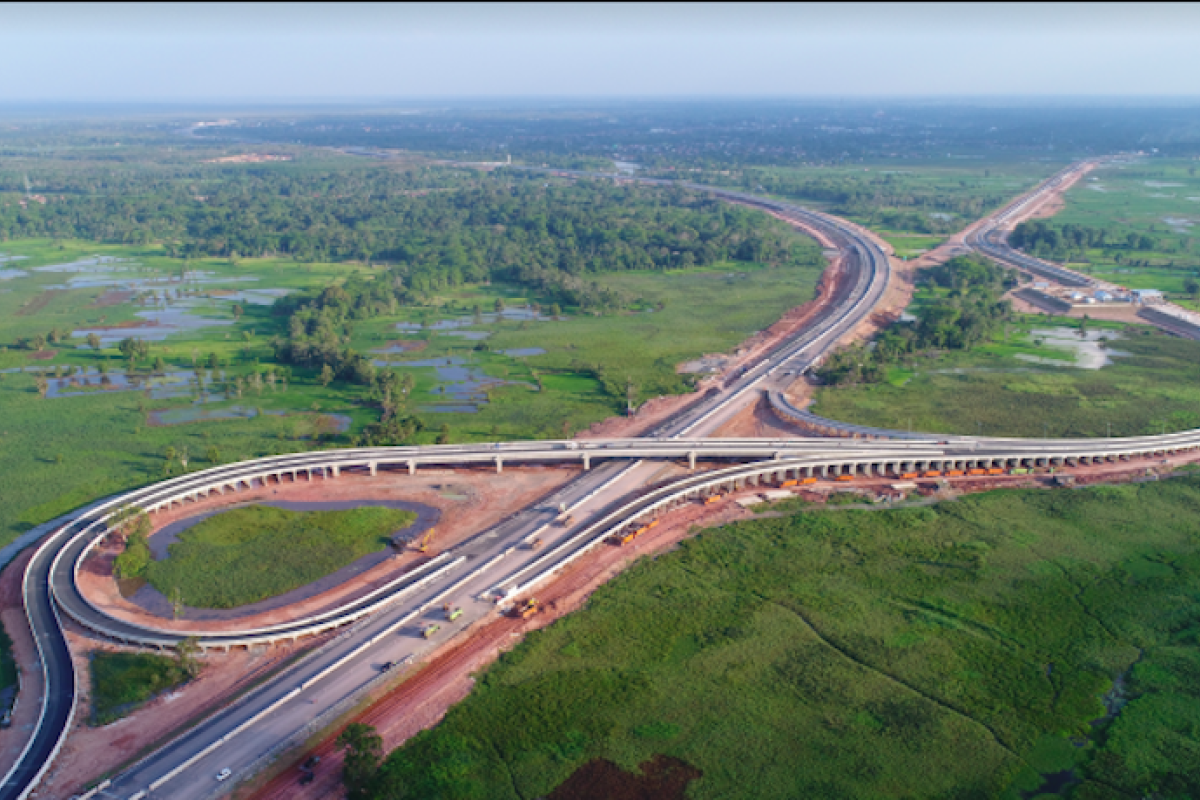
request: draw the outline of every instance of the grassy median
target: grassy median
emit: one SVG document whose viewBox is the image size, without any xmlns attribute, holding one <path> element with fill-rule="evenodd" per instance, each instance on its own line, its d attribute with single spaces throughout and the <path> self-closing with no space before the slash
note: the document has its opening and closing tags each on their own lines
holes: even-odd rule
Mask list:
<svg viewBox="0 0 1200 800">
<path fill-rule="evenodd" d="M 313 582 L 368 554 L 386 548 L 392 534 L 412 524 L 417 515 L 410 511 L 370 506 L 348 510 L 299 512 L 265 506 L 249 506 L 214 515 L 185 530 L 169 548 L 169 558 L 149 563 L 143 576 L 168 598 L 176 591 L 187 606 L 207 608 L 233 608 L 273 597 Z"/>
</svg>

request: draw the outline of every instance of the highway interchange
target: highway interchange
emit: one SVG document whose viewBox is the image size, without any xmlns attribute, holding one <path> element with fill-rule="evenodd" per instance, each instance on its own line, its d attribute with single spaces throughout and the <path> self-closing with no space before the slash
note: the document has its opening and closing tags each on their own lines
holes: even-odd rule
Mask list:
<svg viewBox="0 0 1200 800">
<path fill-rule="evenodd" d="M 75 678 L 60 616 L 64 614 L 100 635 L 145 646 L 172 647 L 185 633 L 148 628 L 117 619 L 88 603 L 74 580 L 84 558 L 106 533 L 108 516 L 129 504 L 152 510 L 273 482 L 351 480 L 355 474 L 393 473 L 398 481 L 424 466 L 576 464 L 586 467 L 579 476 L 536 505 L 438 556 L 377 592 L 329 613 L 267 628 L 197 634 L 203 647 L 227 647 L 293 639 L 340 627 L 341 631 L 326 644 L 100 787 L 101 797 L 141 799 L 153 797 L 199 799 L 217 796 L 340 714 L 363 690 L 381 679 L 380 665 L 417 658 L 450 635 L 530 591 L 617 530 L 694 498 L 761 481 L 828 473 L 880 474 L 908 469 L 1041 465 L 1150 457 L 1200 447 L 1200 431 L 1132 439 L 1038 440 L 910 435 L 878 430 L 852 432 L 872 438 L 760 440 L 708 438 L 736 413 L 766 393 L 776 399 L 795 377 L 815 364 L 875 309 L 891 276 L 888 258 L 868 236 L 841 220 L 775 200 L 705 187 L 694 187 L 735 202 L 751 204 L 819 230 L 836 244 L 850 279 L 804 332 L 780 345 L 734 380 L 707 395 L 642 439 L 557 441 L 324 451 L 260 459 L 197 472 L 100 502 L 67 520 L 39 546 L 26 571 L 23 588 L 28 618 L 41 656 L 46 685 L 39 721 L 27 748 L 0 787 L 0 800 L 28 797 L 48 768 L 73 724 L 77 701 Z M 1083 165 L 1077 164 L 1051 178 L 968 237 L 967 244 L 1007 263 L 1028 268 L 992 231 Z M 722 465 L 647 491 L 663 461 Z M 463 607 L 464 614 L 451 625 L 440 610 L 444 602 Z M 421 636 L 421 626 L 436 620 L 442 628 L 431 641 Z M 568 526 L 553 523 L 563 507 L 574 517 Z M 234 774 L 227 784 L 213 778 L 223 768 Z M 539 550 L 526 546 L 536 537 L 544 543 Z"/>
</svg>

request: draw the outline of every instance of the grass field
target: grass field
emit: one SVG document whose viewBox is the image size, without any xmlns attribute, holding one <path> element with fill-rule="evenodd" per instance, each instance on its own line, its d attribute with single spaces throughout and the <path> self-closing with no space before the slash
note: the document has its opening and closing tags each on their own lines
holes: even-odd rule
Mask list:
<svg viewBox="0 0 1200 800">
<path fill-rule="evenodd" d="M 822 511 L 741 523 L 701 533 L 674 552 L 641 562 L 597 591 L 585 609 L 531 635 L 478 680 L 475 691 L 439 724 L 388 756 L 378 797 L 402 785 L 412 797 L 493 799 L 544 796 L 590 758 L 609 758 L 629 770 L 658 753 L 683 760 L 704 773 L 688 790 L 693 798 L 1015 798 L 1036 794 L 1046 775 L 1073 769 L 1075 800 L 1153 796 L 1183 799 L 1200 791 L 1200 691 L 1196 684 L 1200 580 L 1200 542 L 1191 526 L 1178 524 L 1200 509 L 1200 480 L 1188 479 L 1075 491 L 994 492 L 932 507 L 885 511 Z M 1102 699 L 1117 681 L 1125 687 L 1121 714 L 1110 722 Z"/>
<path fill-rule="evenodd" d="M 930 358 L 914 356 L 904 365 L 891 370 L 887 384 L 819 388 L 813 412 L 847 422 L 899 429 L 962 434 L 1029 437 L 1054 436 L 1125 436 L 1184 430 L 1200 426 L 1200 343 L 1168 337 L 1141 326 L 1133 326 L 1127 336 L 1122 324 L 1089 323 L 1093 332 L 1110 331 L 1109 349 L 1123 354 L 1097 370 L 1060 366 L 1074 362 L 1071 353 L 1038 342 L 1031 329 L 1054 326 L 1031 317 L 1021 326 L 1012 326 L 1007 341 L 1002 337 L 968 352 L 949 352 Z M 1024 359 L 1017 356 L 1052 360 L 1053 365 Z"/>
<path fill-rule="evenodd" d="M 1107 166 L 1093 172 L 1067 193 L 1065 206 L 1054 218 L 1054 224 L 1074 223 L 1110 231 L 1109 240 L 1123 239 L 1128 233 L 1149 234 L 1159 242 L 1159 250 L 1126 252 L 1121 248 L 1104 249 L 1096 248 L 1072 257 L 1074 267 L 1102 279 L 1132 288 L 1154 288 L 1178 295 L 1175 299 L 1196 307 L 1183 293 L 1184 280 L 1200 275 L 1200 235 L 1195 226 L 1200 220 L 1200 182 L 1194 160 L 1144 159 L 1133 163 Z"/>
<path fill-rule="evenodd" d="M 106 725 L 130 714 L 153 697 L 185 682 L 186 677 L 175 659 L 154 654 L 98 651 L 92 653 L 90 662 L 92 691 L 92 724 L 98 726 Z"/>
<path fill-rule="evenodd" d="M 0 282 L 0 452 L 8 467 L 0 473 L 0 545 L 39 523 L 96 498 L 164 477 L 166 448 L 189 452 L 191 468 L 208 466 L 210 452 L 221 462 L 314 448 L 313 437 L 325 414 L 348 416 L 352 430 L 329 440 L 345 446 L 362 426 L 379 419 L 379 409 L 364 388 L 336 383 L 322 388 L 314 371 L 297 369 L 285 389 L 281 383 L 228 400 L 207 399 L 202 408 L 221 414 L 240 407 L 243 416 L 167 426 L 152 425 L 151 411 L 196 409 L 199 395 L 185 387 L 180 397 L 156 398 L 143 391 L 87 391 L 83 396 L 39 398 L 35 375 L 23 369 L 104 369 L 119 379 L 127 366 L 114 346 L 94 351 L 76 337 L 37 354 L 12 347 L 19 337 L 131 322 L 143 308 L 127 300 L 98 306 L 106 287 L 77 285 L 63 290 L 72 274 L 32 269 L 98 255 L 132 259 L 135 276 L 176 275 L 181 265 L 153 248 L 114 247 L 82 242 L 4 242 L 0 252 L 29 258 L 0 265 L 29 273 Z M 488 352 L 476 351 L 476 342 L 433 331 L 397 331 L 396 324 L 469 316 L 475 304 L 490 312 L 498 297 L 511 307 L 529 300 L 505 285 L 471 286 L 429 300 L 429 305 L 357 324 L 351 345 L 364 353 L 397 339 L 421 339 L 425 352 L 388 358 L 462 358 L 491 378 L 517 382 L 485 388 L 490 401 L 474 414 L 418 412 L 428 426 L 418 441 L 432 443 L 446 424 L 452 441 L 563 436 L 623 410 L 627 381 L 633 385 L 635 402 L 688 388 L 689 382 L 674 372 L 676 364 L 706 353 L 726 350 L 810 298 L 825 263 L 813 243 L 807 268 L 781 270 L 754 265 L 665 273 L 598 276 L 661 310 L 582 317 L 569 309 L 563 321 L 482 323 L 470 329 L 488 334 Z M 230 324 L 181 331 L 150 345 L 150 358 L 140 366 L 144 376 L 157 356 L 186 383 L 197 370 L 209 377 L 206 361 L 214 353 L 227 380 L 272 365 L 271 339 L 282 323 L 266 306 L 243 303 L 245 314 L 235 322 L 230 299 L 219 297 L 199 302 L 198 313 Z M 210 273 L 201 291 L 302 288 L 337 281 L 367 268 L 357 265 L 303 264 L 271 259 L 203 259 L 190 261 L 190 269 Z M 415 410 L 445 399 L 433 368 L 412 368 L 417 385 L 408 405 Z M 510 357 L 498 351 L 522 346 L 546 349 L 544 356 Z"/>
<path fill-rule="evenodd" d="M 216 514 L 183 531 L 169 549 L 168 559 L 151 563 L 144 577 L 168 598 L 177 588 L 185 605 L 203 608 L 233 608 L 278 595 L 310 583 L 341 568 L 370 553 L 387 548 L 391 535 L 410 525 L 417 516 L 409 511 L 370 506 L 348 510 L 299 512 L 265 506 L 250 506 Z"/>
</svg>

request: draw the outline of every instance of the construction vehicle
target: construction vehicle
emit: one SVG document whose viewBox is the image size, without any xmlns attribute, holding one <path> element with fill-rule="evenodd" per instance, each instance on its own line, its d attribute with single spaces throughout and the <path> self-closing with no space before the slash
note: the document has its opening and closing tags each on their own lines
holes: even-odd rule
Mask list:
<svg viewBox="0 0 1200 800">
<path fill-rule="evenodd" d="M 704 501 L 705 505 L 712 504 L 718 502 L 723 499 L 724 495 L 720 494 L 714 494 L 707 497 Z"/>
<path fill-rule="evenodd" d="M 967 475 L 972 476 L 986 475 L 988 472 L 986 469 L 976 468 L 967 471 Z"/>
<path fill-rule="evenodd" d="M 427 551 L 435 532 L 435 528 L 430 528 L 420 539 L 410 544 L 411 548 L 415 551 L 423 553 Z"/>
<path fill-rule="evenodd" d="M 511 616 L 523 619 L 528 619 L 537 613 L 540 607 L 535 597 L 531 597 L 523 601 L 518 601 L 511 609 Z"/>
<path fill-rule="evenodd" d="M 846 474 L 835 476 L 835 481 L 840 482 L 848 482 L 854 479 L 852 475 Z"/>
<path fill-rule="evenodd" d="M 802 485 L 806 485 L 813 484 L 817 482 L 817 477 L 807 477 L 800 480 L 799 483 Z"/>
<path fill-rule="evenodd" d="M 1009 475 L 1026 475 L 1030 473 L 1030 470 L 1027 468 L 1013 468 L 1009 470 Z"/>
<path fill-rule="evenodd" d="M 447 620 L 453 622 L 463 614 L 463 609 L 460 607 L 456 607 L 447 611 Z"/>
<path fill-rule="evenodd" d="M 780 485 L 781 488 L 785 488 L 798 485 L 799 481 L 797 480 L 784 480 Z"/>
<path fill-rule="evenodd" d="M 565 513 L 556 520 L 556 524 L 561 527 L 568 527 L 574 523 L 574 517 L 569 513 Z"/>
<path fill-rule="evenodd" d="M 430 623 L 423 628 L 422 632 L 423 638 L 429 639 L 440 630 L 440 625 L 436 623 Z"/>
<path fill-rule="evenodd" d="M 990 468 L 986 471 L 988 475 L 1004 475 L 1004 468 Z"/>
<path fill-rule="evenodd" d="M 937 470 L 929 470 L 924 473 L 923 477 L 928 478 L 941 477 L 942 472 Z"/>
<path fill-rule="evenodd" d="M 945 473 L 947 477 L 954 477 L 963 476 L 965 473 L 961 470 L 950 470 Z"/>
<path fill-rule="evenodd" d="M 920 477 L 919 473 L 915 472 L 906 472 L 898 476 L 902 479 L 911 479 Z"/>
<path fill-rule="evenodd" d="M 535 537 L 534 539 L 530 540 L 525 543 L 525 547 L 530 550 L 536 550 L 540 548 L 543 543 L 541 537 Z"/>
</svg>

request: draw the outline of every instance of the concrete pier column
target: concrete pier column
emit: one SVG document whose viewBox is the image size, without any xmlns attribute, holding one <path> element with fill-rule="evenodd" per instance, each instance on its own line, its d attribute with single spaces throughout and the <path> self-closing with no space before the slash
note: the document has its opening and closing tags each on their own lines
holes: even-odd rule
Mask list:
<svg viewBox="0 0 1200 800">
<path fill-rule="evenodd" d="M 695 470 L 696 466 L 696 460 L 697 456 L 695 451 L 691 451 L 688 455 L 689 465 L 689 470 Z"/>
<path fill-rule="evenodd" d="M 814 468 L 811 466 L 803 467 L 804 477 L 809 478 L 813 477 L 813 472 Z"/>
<path fill-rule="evenodd" d="M 497 456 L 495 459 L 496 470 L 497 474 L 502 473 L 503 469 L 503 462 L 501 457 Z"/>
<path fill-rule="evenodd" d="M 409 475 L 414 475 L 416 471 L 417 467 L 416 461 L 411 459 L 407 461 L 407 469 Z"/>
<path fill-rule="evenodd" d="M 584 452 L 582 456 L 583 467 L 585 471 L 590 469 L 590 453 Z M 693 466 L 694 469 L 694 463 Z"/>
<path fill-rule="evenodd" d="M 377 466 L 378 468 L 377 462 L 372 461 L 368 463 L 370 475 L 373 477 L 377 475 Z"/>
<path fill-rule="evenodd" d="M 332 465 L 331 467 L 332 477 L 340 477 L 340 465 Z"/>
</svg>

